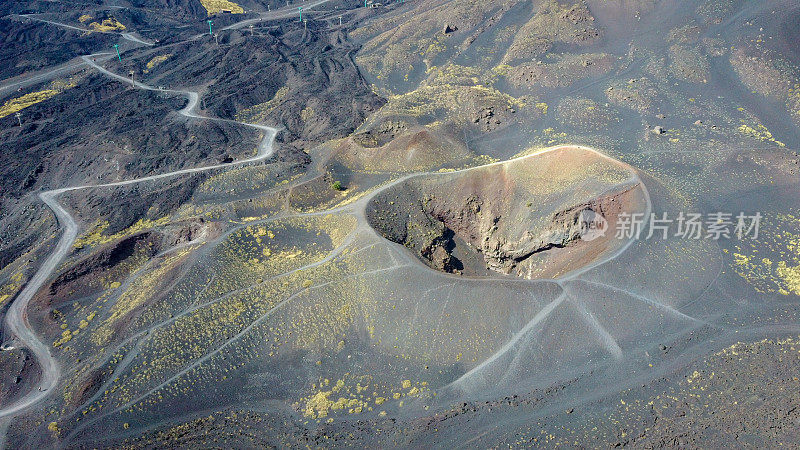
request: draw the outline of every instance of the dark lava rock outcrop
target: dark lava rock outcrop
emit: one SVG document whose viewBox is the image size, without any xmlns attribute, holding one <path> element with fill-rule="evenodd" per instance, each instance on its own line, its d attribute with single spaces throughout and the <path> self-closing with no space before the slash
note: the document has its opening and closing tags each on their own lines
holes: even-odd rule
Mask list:
<svg viewBox="0 0 800 450">
<path fill-rule="evenodd" d="M 14 348 L 12 340 L 12 346 L 4 346 L 0 353 L 0 392 L 0 403 L 7 405 L 12 403 L 20 398 L 39 382 L 41 374 L 41 370 L 39 366 L 28 350 L 21 348 Z"/>
</svg>

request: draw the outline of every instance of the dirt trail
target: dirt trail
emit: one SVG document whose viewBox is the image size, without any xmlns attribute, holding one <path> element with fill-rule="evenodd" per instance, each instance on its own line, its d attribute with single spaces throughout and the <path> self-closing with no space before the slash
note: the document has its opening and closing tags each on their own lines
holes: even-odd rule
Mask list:
<svg viewBox="0 0 800 450">
<path fill-rule="evenodd" d="M 78 228 L 72 216 L 57 202 L 57 197 L 65 192 L 91 188 L 120 186 L 245 164 L 264 160 L 274 153 L 274 140 L 279 130 L 275 128 L 256 124 L 242 123 L 226 119 L 212 118 L 201 116 L 195 111 L 200 95 L 194 91 L 163 90 L 135 81 L 134 86 L 140 89 L 187 95 L 188 105 L 178 112 L 185 117 L 223 122 L 236 123 L 264 131 L 265 135 L 255 156 L 234 162 L 185 169 L 123 181 L 102 184 L 74 186 L 41 192 L 38 196 L 55 214 L 64 231 L 55 249 L 10 306 L 6 319 L 6 327 L 19 343 L 31 350 L 42 369 L 42 377 L 38 387 L 13 404 L 4 406 L 0 411 L 0 418 L 12 416 L 26 409 L 46 397 L 60 379 L 60 370 L 47 345 L 39 339 L 27 320 L 26 311 L 29 302 L 51 275 L 69 252 L 77 237 Z M 123 82 L 130 82 L 127 78 L 109 71 L 98 64 L 93 59 L 100 55 L 83 56 L 85 62 L 102 73 Z"/>
<path fill-rule="evenodd" d="M 118 182 L 90 185 L 75 186 L 40 192 L 39 197 L 55 214 L 64 231 L 55 249 L 12 303 L 6 316 L 5 323 L 6 328 L 18 343 L 30 349 L 42 369 L 42 376 L 38 387 L 10 405 L 6 405 L 0 408 L 0 419 L 13 416 L 30 407 L 46 397 L 60 379 L 60 370 L 47 345 L 38 338 L 27 319 L 26 310 L 31 300 L 70 251 L 78 235 L 78 228 L 73 218 L 62 205 L 58 203 L 57 198 L 61 193 L 90 188 L 120 186 L 245 164 L 264 160 L 274 153 L 274 140 L 279 130 L 275 128 L 225 119 L 204 117 L 195 111 L 199 100 L 199 94 L 193 91 L 163 90 L 138 82 L 133 82 L 133 86 L 139 89 L 186 95 L 189 102 L 179 113 L 185 117 L 239 124 L 264 131 L 265 135 L 255 156 L 234 162 L 185 169 Z M 108 56 L 108 53 L 82 56 L 84 63 L 112 78 L 127 83 L 129 79 L 105 69 L 96 62 L 97 56 Z M 275 19 L 288 17 L 296 13 L 282 9 L 271 13 L 264 14 L 262 18 Z M 123 38 L 145 45 L 153 45 L 126 33 L 121 33 Z M 31 17 L 28 18 L 80 30 L 79 28 Z M 322 0 L 306 6 L 308 10 L 329 0 Z M 252 19 L 227 27 L 232 29 L 239 25 L 244 25 L 253 21 Z M 46 73 L 60 72 L 64 68 Z"/>
</svg>

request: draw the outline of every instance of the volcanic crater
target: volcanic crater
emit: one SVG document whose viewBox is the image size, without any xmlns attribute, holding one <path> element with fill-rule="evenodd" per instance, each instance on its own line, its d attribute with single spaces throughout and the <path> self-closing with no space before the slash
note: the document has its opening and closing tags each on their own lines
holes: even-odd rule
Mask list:
<svg viewBox="0 0 800 450">
<path fill-rule="evenodd" d="M 616 237 L 621 215 L 648 214 L 650 205 L 646 189 L 632 168 L 589 148 L 574 146 L 559 146 L 504 162 L 459 171 L 434 173 L 410 177 L 379 192 L 367 205 L 366 212 L 369 223 L 384 238 L 404 246 L 425 264 L 440 271 L 467 276 L 514 276 L 524 278 L 557 278 L 603 260 L 623 248 L 629 241 L 626 236 Z"/>
</svg>

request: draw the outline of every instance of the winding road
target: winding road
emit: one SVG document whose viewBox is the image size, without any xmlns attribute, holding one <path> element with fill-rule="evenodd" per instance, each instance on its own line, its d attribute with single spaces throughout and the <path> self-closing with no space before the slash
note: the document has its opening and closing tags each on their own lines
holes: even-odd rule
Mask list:
<svg viewBox="0 0 800 450">
<path fill-rule="evenodd" d="M 148 46 L 152 46 L 155 44 L 141 39 L 129 32 L 115 31 L 109 31 L 77 27 L 71 25 L 38 18 L 31 15 L 19 15 L 18 17 L 26 19 L 33 20 L 77 31 L 88 33 L 94 33 L 92 32 L 107 34 L 117 34 L 127 40 L 140 44 Z"/>
<path fill-rule="evenodd" d="M 232 123 L 236 123 L 263 131 L 265 135 L 255 156 L 233 162 L 190 168 L 129 180 L 100 184 L 75 186 L 40 192 L 39 197 L 55 214 L 64 231 L 55 249 L 12 303 L 5 320 L 6 329 L 13 335 L 20 345 L 29 349 L 41 366 L 42 376 L 38 387 L 14 403 L 0 409 L 0 418 L 12 416 L 26 409 L 46 397 L 59 380 L 60 370 L 47 345 L 38 338 L 27 320 L 26 309 L 31 300 L 70 251 L 78 235 L 78 228 L 72 216 L 57 200 L 58 196 L 65 192 L 91 188 L 120 186 L 246 164 L 261 161 L 271 156 L 274 152 L 274 140 L 279 130 L 275 128 L 262 125 L 238 122 L 226 119 L 204 117 L 195 112 L 199 97 L 197 91 L 161 90 L 137 81 L 135 85 L 139 89 L 187 95 L 188 103 L 179 113 L 185 117 Z M 106 55 L 106 54 L 83 56 L 85 62 L 105 75 L 124 82 L 130 82 L 129 79 L 109 71 L 95 62 L 94 57 Z"/>
<path fill-rule="evenodd" d="M 48 396 L 56 386 L 61 376 L 61 371 L 47 344 L 39 339 L 27 319 L 26 311 L 31 300 L 53 274 L 71 250 L 79 231 L 76 221 L 57 199 L 62 193 L 93 188 L 121 186 L 241 165 L 265 160 L 274 154 L 274 141 L 279 129 L 267 126 L 202 116 L 196 111 L 199 100 L 199 93 L 186 90 L 162 90 L 109 71 L 96 62 L 96 58 L 112 58 L 112 53 L 101 53 L 82 57 L 83 63 L 111 78 L 134 86 L 139 89 L 186 96 L 188 104 L 178 113 L 189 118 L 237 124 L 257 129 L 265 134 L 254 156 L 233 162 L 184 169 L 123 181 L 67 187 L 41 192 L 38 196 L 54 213 L 64 231 L 53 251 L 12 303 L 5 318 L 5 327 L 15 338 L 16 344 L 29 349 L 41 367 L 42 375 L 39 385 L 15 402 L 0 409 L 0 419 L 6 419 L 22 412 Z M 543 320 L 567 298 L 563 294 L 545 307 L 489 358 L 454 381 L 452 385 L 463 385 L 473 377 L 479 376 L 482 369 L 508 353 L 525 334 Z M 555 281 L 559 284 L 576 278 L 587 271 L 616 257 L 627 249 L 634 241 L 630 241 L 611 255 L 566 275 Z M 632 181 L 641 184 L 646 199 L 648 216 L 652 208 L 649 192 L 631 167 Z M 559 149 L 564 146 L 558 146 L 510 160 L 488 165 L 506 164 L 517 159 L 529 158 Z M 263 20 L 257 17 L 234 24 L 223 29 L 236 29 Z M 288 17 L 298 12 L 276 10 L 268 16 L 273 19 Z M 619 162 L 596 150 L 580 146 L 573 146 L 596 154 L 615 163 Z M 225 348 L 226 344 L 195 362 L 190 368 L 196 366 Z M 621 350 L 609 335 L 608 345 L 614 355 L 621 354 Z M 239 335 L 244 334 L 269 316 L 270 312 L 248 326 Z M 123 38 L 145 45 L 152 44 L 122 33 Z M 304 11 L 328 1 L 321 0 L 304 6 Z M 179 373 L 168 379 L 145 395 L 171 382 Z M 297 296 L 299 292 L 276 305 L 273 311 Z M 362 209 L 372 194 L 357 202 Z M 416 174 L 396 180 L 393 185 L 407 178 L 425 174 Z M 333 252 L 320 263 L 336 256 L 338 252 Z M 597 324 L 602 335 L 604 330 Z"/>
<path fill-rule="evenodd" d="M 213 118 L 200 115 L 196 111 L 200 93 L 193 91 L 159 89 L 140 82 L 132 82 L 134 87 L 145 90 L 183 95 L 187 96 L 188 104 L 178 112 L 185 117 L 198 119 L 237 124 L 257 129 L 265 133 L 255 156 L 237 161 L 184 169 L 123 181 L 99 184 L 74 186 L 41 192 L 38 196 L 54 213 L 63 230 L 57 246 L 12 303 L 5 318 L 5 329 L 18 345 L 29 349 L 42 369 L 42 376 L 38 386 L 17 401 L 0 409 L 0 419 L 11 417 L 25 410 L 46 397 L 58 382 L 61 372 L 47 345 L 40 340 L 28 321 L 26 311 L 30 302 L 70 251 L 78 235 L 78 227 L 72 216 L 57 200 L 59 195 L 66 192 L 92 188 L 122 186 L 170 177 L 196 173 L 262 161 L 274 154 L 274 141 L 279 129 L 262 125 L 234 121 L 229 119 Z M 113 57 L 112 53 L 100 53 L 81 57 L 83 63 L 68 63 L 62 67 L 32 77 L 39 80 L 86 64 L 107 76 L 122 82 L 131 83 L 130 79 L 105 69 L 96 62 L 96 57 Z M 237 29 L 249 24 L 265 20 L 283 19 L 298 14 L 293 6 L 262 14 L 259 18 L 243 20 L 227 27 L 222 30 Z M 86 29 L 25 15 L 20 17 L 80 31 L 92 31 Z M 128 33 L 110 32 L 135 43 L 148 46 L 155 45 Z M 331 0 L 319 0 L 303 6 L 305 11 Z M 32 80 L 25 80 L 6 85 L 3 89 L 25 84 Z"/>
</svg>

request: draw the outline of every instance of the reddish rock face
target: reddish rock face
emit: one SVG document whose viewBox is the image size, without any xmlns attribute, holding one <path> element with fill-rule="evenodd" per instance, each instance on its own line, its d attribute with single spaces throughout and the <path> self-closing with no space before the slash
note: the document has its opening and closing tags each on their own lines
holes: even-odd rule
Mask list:
<svg viewBox="0 0 800 450">
<path fill-rule="evenodd" d="M 627 166 L 581 148 L 566 147 L 546 153 L 504 163 L 443 175 L 421 177 L 410 180 L 400 188 L 385 192 L 374 199 L 367 213 L 374 227 L 387 238 L 411 249 L 428 265 L 442 271 L 466 275 L 512 275 L 525 278 L 552 277 L 580 268 L 625 243 L 607 230 L 615 225 L 619 212 L 643 212 L 646 208 L 642 186 Z M 587 231 L 582 217 L 597 217 L 603 220 L 604 230 L 594 230 L 590 240 L 583 238 Z M 630 174 L 619 182 L 598 182 L 601 173 L 611 173 Z M 566 195 L 575 190 L 581 191 L 580 195 Z M 587 172 L 580 172 L 586 167 L 595 167 Z M 577 172 L 570 175 L 565 169 Z"/>
</svg>

